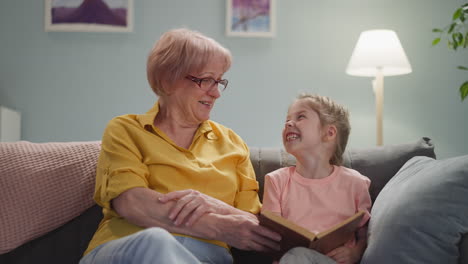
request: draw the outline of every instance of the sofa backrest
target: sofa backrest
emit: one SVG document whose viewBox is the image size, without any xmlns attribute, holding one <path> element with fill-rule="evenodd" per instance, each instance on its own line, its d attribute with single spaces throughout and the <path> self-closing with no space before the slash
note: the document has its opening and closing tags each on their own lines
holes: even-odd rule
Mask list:
<svg viewBox="0 0 468 264">
<path fill-rule="evenodd" d="M 0 254 L 6 253 L 31 240 L 40 237 L 73 219 L 87 210 L 94 204 L 92 199 L 94 190 L 95 170 L 101 142 L 34 143 L 22 141 L 13 143 L 0 143 L 0 198 L 3 208 L 10 213 L 0 215 L 0 237 L 5 238 L 0 241 Z M 372 200 L 376 197 L 386 183 L 410 157 L 419 155 L 435 157 L 433 143 L 427 138 L 423 138 L 412 143 L 360 149 L 351 149 L 344 154 L 344 165 L 357 170 L 372 180 L 370 189 Z M 268 148 L 250 147 L 251 159 L 260 186 L 259 195 L 263 197 L 263 187 L 265 174 L 282 167 L 295 165 L 295 159 L 280 148 Z"/>
<path fill-rule="evenodd" d="M 370 194 L 373 202 L 379 193 L 385 185 L 398 171 L 408 160 L 415 156 L 425 156 L 435 158 L 434 145 L 430 139 L 425 137 L 416 141 L 409 143 L 382 146 L 347 150 L 344 154 L 344 166 L 354 169 L 371 179 Z M 264 176 L 268 173 L 282 167 L 295 165 L 295 158 L 280 148 L 265 148 L 251 147 L 250 150 L 251 159 L 259 185 L 259 194 L 261 199 L 263 195 Z"/>
</svg>

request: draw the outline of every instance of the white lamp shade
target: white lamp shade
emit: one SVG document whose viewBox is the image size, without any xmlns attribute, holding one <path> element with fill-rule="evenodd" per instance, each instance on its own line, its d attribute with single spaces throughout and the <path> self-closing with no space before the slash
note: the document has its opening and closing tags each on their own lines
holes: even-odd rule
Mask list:
<svg viewBox="0 0 468 264">
<path fill-rule="evenodd" d="M 350 75 L 361 76 L 367 76 L 371 77 L 376 76 L 377 70 L 380 69 L 383 75 L 387 76 L 407 74 L 412 71 L 411 66 L 400 42 L 395 32 L 391 30 L 369 30 L 361 33 L 350 60 L 347 68 L 346 73 Z"/>
</svg>

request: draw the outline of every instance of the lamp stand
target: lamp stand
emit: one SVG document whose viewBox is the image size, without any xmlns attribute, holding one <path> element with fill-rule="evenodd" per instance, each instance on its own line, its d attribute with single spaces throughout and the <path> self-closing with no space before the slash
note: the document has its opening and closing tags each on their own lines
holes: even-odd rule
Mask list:
<svg viewBox="0 0 468 264">
<path fill-rule="evenodd" d="M 376 142 L 377 146 L 382 146 L 383 144 L 383 99 L 384 83 L 382 69 L 378 67 L 375 79 L 372 82 L 376 105 Z"/>
</svg>

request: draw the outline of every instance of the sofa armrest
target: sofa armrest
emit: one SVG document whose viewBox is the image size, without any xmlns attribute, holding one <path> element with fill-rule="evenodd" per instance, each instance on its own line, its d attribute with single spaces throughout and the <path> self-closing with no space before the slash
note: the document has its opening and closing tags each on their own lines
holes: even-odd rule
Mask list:
<svg viewBox="0 0 468 264">
<path fill-rule="evenodd" d="M 102 217 L 102 208 L 97 205 L 94 205 L 79 216 L 68 222 L 62 226 L 40 237 L 28 242 L 13 250 L 5 254 L 0 255 L 0 263 L 13 263 L 18 264 L 41 263 L 59 264 L 60 263 L 78 263 L 87 247 L 90 240 L 95 232 Z"/>
</svg>

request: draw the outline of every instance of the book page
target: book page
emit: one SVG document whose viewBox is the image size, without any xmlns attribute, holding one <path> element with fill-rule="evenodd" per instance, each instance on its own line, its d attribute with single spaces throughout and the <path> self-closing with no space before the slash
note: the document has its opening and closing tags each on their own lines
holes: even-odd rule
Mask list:
<svg viewBox="0 0 468 264">
<path fill-rule="evenodd" d="M 280 242 L 281 251 L 270 253 L 276 258 L 278 258 L 290 249 L 296 247 L 306 247 L 314 249 L 324 254 L 329 252 L 334 249 L 343 245 L 347 242 L 352 239 L 362 220 L 365 214 L 365 211 L 361 211 L 332 227 L 322 232 L 315 234 L 300 226 L 272 212 L 266 211 L 262 211 L 259 217 L 261 225 L 266 227 L 280 234 L 282 238 Z"/>
<path fill-rule="evenodd" d="M 309 247 L 310 243 L 316 238 L 315 234 L 300 226 L 286 219 L 271 212 L 267 211 L 263 211 L 259 217 L 261 225 L 266 227 L 280 234 L 281 235 L 280 248 L 281 248 L 279 252 L 274 252 L 270 254 L 278 258 L 290 249 L 296 247 Z"/>
<path fill-rule="evenodd" d="M 325 254 L 336 248 L 341 246 L 352 239 L 355 235 L 356 230 L 358 229 L 363 217 L 364 217 L 365 211 L 361 211 L 342 222 L 338 224 L 327 230 L 317 234 L 317 240 L 312 243 L 311 248 L 312 248 L 324 254 Z"/>
</svg>

